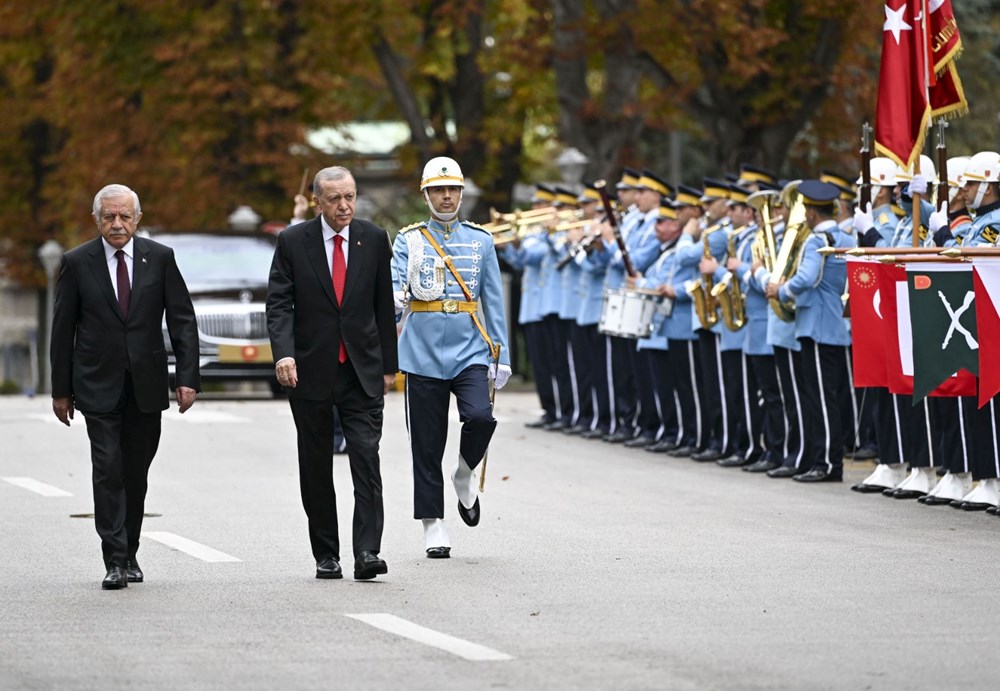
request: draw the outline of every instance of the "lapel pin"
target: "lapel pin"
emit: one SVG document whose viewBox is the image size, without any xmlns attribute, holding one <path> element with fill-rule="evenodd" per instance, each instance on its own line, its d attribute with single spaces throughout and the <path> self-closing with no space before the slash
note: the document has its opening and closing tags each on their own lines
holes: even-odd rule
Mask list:
<svg viewBox="0 0 1000 691">
<path fill-rule="evenodd" d="M 147 261 L 145 257 L 142 258 L 142 263 L 147 263 Z"/>
</svg>

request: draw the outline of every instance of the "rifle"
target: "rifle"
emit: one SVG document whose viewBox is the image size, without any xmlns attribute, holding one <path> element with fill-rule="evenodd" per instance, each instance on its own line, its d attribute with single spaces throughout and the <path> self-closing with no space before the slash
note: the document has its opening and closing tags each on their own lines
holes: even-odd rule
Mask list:
<svg viewBox="0 0 1000 691">
<path fill-rule="evenodd" d="M 634 278 L 638 275 L 631 260 L 628 250 L 620 231 L 619 226 L 611 205 L 611 201 L 606 188 L 607 184 L 605 180 L 597 180 L 594 185 L 601 197 L 602 203 L 610 225 L 614 232 L 615 239 L 621 253 L 624 266 L 626 273 L 629 277 Z"/>
<path fill-rule="evenodd" d="M 947 167 L 948 154 L 945 139 L 945 130 L 948 126 L 947 121 L 943 118 L 939 118 L 937 122 L 938 141 L 937 144 L 937 161 L 939 182 L 937 200 L 938 207 L 939 209 L 943 201 L 946 205 L 949 198 L 949 187 Z"/>
<path fill-rule="evenodd" d="M 859 203 L 861 211 L 866 211 L 868 206 L 871 202 L 871 179 L 870 164 L 871 160 L 870 139 L 872 129 L 866 121 L 862 127 L 862 143 L 860 151 L 862 168 L 861 179 L 861 183 L 859 187 Z"/>
</svg>

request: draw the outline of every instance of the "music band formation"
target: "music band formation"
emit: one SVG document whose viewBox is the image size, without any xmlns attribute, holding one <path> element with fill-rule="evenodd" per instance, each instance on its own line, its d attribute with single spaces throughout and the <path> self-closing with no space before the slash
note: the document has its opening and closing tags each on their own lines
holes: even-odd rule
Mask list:
<svg viewBox="0 0 1000 691">
<path fill-rule="evenodd" d="M 354 216 L 358 188 L 349 170 L 336 166 L 318 171 L 311 186 L 317 215 L 279 233 L 268 285 L 267 320 L 278 382 L 287 390 L 296 429 L 301 494 L 318 579 L 342 579 L 336 496 L 331 475 L 336 429 L 343 435 L 354 487 L 352 542 L 355 579 L 368 580 L 389 571 L 380 554 L 384 519 L 379 454 L 385 398 L 399 371 L 405 374 L 406 421 L 413 466 L 413 517 L 422 524 L 427 558 L 450 557 L 443 468 L 450 398 L 455 396 L 461 424 L 459 452 L 448 464 L 458 515 L 467 526 L 479 525 L 489 445 L 496 428 L 494 396 L 512 374 L 499 259 L 523 275 L 518 317 L 543 414 L 528 427 L 809 483 L 842 481 L 844 457 L 879 459 L 874 472 L 852 489 L 994 513 L 1000 501 L 997 412 L 992 401 L 980 410 L 974 398 L 930 398 L 913 407 L 910 397 L 879 388 L 858 390 L 852 385 L 850 320 L 845 315 L 847 268 L 842 249 L 857 247 L 994 245 L 1000 233 L 1000 154 L 985 152 L 947 160 L 947 188 L 935 189 L 933 163 L 923 156 L 918 172 L 903 170 L 887 159 L 872 158 L 856 182 L 826 171 L 817 179 L 782 182 L 761 168 L 743 164 L 738 175 L 673 187 L 649 170 L 626 169 L 615 187 L 617 210 L 602 180 L 578 192 L 537 184 L 531 210 L 498 214 L 485 227 L 459 219 L 465 180 L 458 162 L 443 156 L 427 161 L 419 184 L 430 218 L 400 230 L 392 243 L 386 230 Z M 109 185 L 96 194 L 92 211 L 100 236 L 64 254 L 56 294 L 51 345 L 53 412 L 67 426 L 78 408 L 86 419 L 93 469 L 95 520 L 107 572 L 101 587 L 112 591 L 145 580 L 137 561 L 148 470 L 157 449 L 168 381 L 162 325 L 166 326 L 176 357 L 176 398 L 182 413 L 192 407 L 199 389 L 197 325 L 191 300 L 170 248 L 134 234 L 142 215 L 137 194 L 123 185 Z M 857 202 L 855 186 L 870 187 L 870 201 Z M 913 205 L 914 194 L 941 200 Z M 914 241 L 914 206 L 921 221 Z"/>
<path fill-rule="evenodd" d="M 887 157 L 865 158 L 867 173 L 853 180 L 826 170 L 816 179 L 787 182 L 758 167 L 745 165 L 724 180 L 705 178 L 701 187 L 672 186 L 651 171 L 626 168 L 616 188 L 618 211 L 611 210 L 603 180 L 580 193 L 538 183 L 531 211 L 494 215 L 493 230 L 503 258 L 523 274 L 519 318 L 544 415 L 527 426 L 743 470 L 805 483 L 842 481 L 844 458 L 877 459 L 875 470 L 852 490 L 996 514 L 1000 465 L 994 402 L 979 410 L 975 397 L 930 397 L 914 406 L 912 396 L 853 386 L 846 250 L 851 248 L 993 246 L 1000 233 L 1000 154 L 982 151 L 974 156 L 948 158 L 940 183 L 932 161 L 924 155 L 917 171 L 902 169 Z M 863 358 L 884 358 L 883 352 L 853 354 Z M 920 219 L 917 240 L 913 240 L 914 216 Z"/>
</svg>

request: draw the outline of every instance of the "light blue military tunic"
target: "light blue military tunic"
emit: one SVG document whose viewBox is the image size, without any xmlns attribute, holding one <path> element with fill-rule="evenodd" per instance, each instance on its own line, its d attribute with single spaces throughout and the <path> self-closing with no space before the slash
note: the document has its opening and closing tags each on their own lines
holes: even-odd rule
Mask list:
<svg viewBox="0 0 1000 691">
<path fill-rule="evenodd" d="M 505 259 L 515 268 L 522 271 L 521 296 L 518 319 L 518 323 L 522 325 L 541 321 L 541 295 L 542 291 L 541 264 L 548 251 L 548 245 L 544 231 L 540 231 L 528 235 L 522 240 L 518 249 L 508 244 L 501 251 Z"/>
<path fill-rule="evenodd" d="M 773 355 L 773 349 L 767 338 L 768 314 L 771 310 L 761 285 L 753 279 L 750 271 L 753 260 L 753 244 L 756 237 L 756 225 L 737 247 L 737 256 L 741 262 L 735 273 L 736 278 L 745 289 L 745 326 L 738 333 L 742 335 L 744 352 L 748 355 Z"/>
<path fill-rule="evenodd" d="M 898 220 L 890 204 L 885 204 L 874 209 L 872 214 L 874 223 L 879 235 L 879 239 L 876 243 L 875 247 L 890 247 L 896 231 Z"/>
<path fill-rule="evenodd" d="M 831 219 L 818 224 L 803 246 L 797 271 L 779 290 L 779 298 L 783 301 L 791 299 L 795 304 L 795 332 L 797 338 L 809 338 L 820 344 L 839 346 L 850 346 L 850 336 L 844 322 L 842 297 L 846 286 L 847 272 L 846 259 L 839 255 L 822 256 L 817 250 L 831 245 L 828 234 L 833 238 L 837 230 L 836 222 Z"/>
<path fill-rule="evenodd" d="M 780 319 L 771 307 L 770 302 L 766 300 L 767 312 L 766 341 L 769 346 L 775 346 L 795 351 L 801 351 L 801 345 L 795 336 L 795 326 L 794 321 L 787 322 Z M 770 281 L 771 275 L 766 268 L 760 267 L 750 281 L 755 285 L 755 289 L 763 295 L 767 285 Z M 776 250 L 781 247 L 785 226 L 784 221 L 774 225 Z"/>
<path fill-rule="evenodd" d="M 581 275 L 581 299 L 580 310 L 577 317 L 577 323 L 582 326 L 595 325 L 599 323 L 603 307 L 603 299 L 604 283 L 607 266 L 603 263 L 592 259 L 594 253 L 581 253 L 577 255 L 575 262 L 579 267 Z"/>
<path fill-rule="evenodd" d="M 420 231 L 425 226 L 453 263 L 472 295 L 472 300 L 480 303 L 480 320 L 495 345 L 501 345 L 500 364 L 510 365 L 510 361 L 501 275 L 492 236 L 487 230 L 465 222 L 454 221 L 447 224 L 433 220 L 400 230 L 394 243 L 392 260 L 394 291 L 404 291 L 408 300 L 434 301 L 449 300 L 465 301 L 465 297 L 455 278 Z M 414 312 L 408 315 L 399 338 L 399 362 L 401 371 L 444 380 L 452 379 L 469 366 L 491 364 L 489 348 L 473 321 L 470 313 Z"/>
<path fill-rule="evenodd" d="M 696 241 L 689 235 L 684 232 L 678 242 L 677 259 L 679 268 L 686 268 L 694 267 L 694 271 L 689 280 L 699 278 L 698 266 L 703 256 L 703 238 Z M 720 263 L 724 263 L 728 248 L 727 232 L 732 229 L 731 219 L 727 216 L 719 221 L 721 228 L 709 234 L 708 239 L 709 253 Z M 691 327 L 692 331 L 702 328 L 694 309 L 692 304 L 691 316 L 692 320 Z M 720 321 L 711 329 L 713 333 L 721 334 L 724 327 Z M 678 287 L 678 295 L 682 292 L 687 293 L 683 285 Z"/>
<path fill-rule="evenodd" d="M 746 338 L 746 326 L 734 332 L 723 324 L 720 342 L 720 351 L 725 352 L 743 350 Z M 751 223 L 739 233 L 734 242 L 735 256 L 742 257 L 742 251 L 746 244 L 746 251 L 750 253 L 750 246 L 757 228 L 756 224 Z M 714 275 L 714 280 L 716 285 L 723 280 L 729 272 L 724 262 L 720 263 Z M 733 279 L 742 284 L 738 276 Z M 728 239 L 726 256 L 728 260 Z M 722 321 L 720 312 L 720 322 Z M 728 232 L 732 232 L 731 228 Z"/>
<path fill-rule="evenodd" d="M 968 229 L 964 245 L 970 247 L 996 245 L 1000 237 L 1000 201 L 989 205 L 980 207 L 977 211 L 977 216 Z"/>
<path fill-rule="evenodd" d="M 671 283 L 677 270 L 676 255 L 677 240 L 659 246 L 662 251 L 659 257 L 649 269 L 646 275 L 637 281 L 636 286 L 648 290 L 656 290 L 661 285 Z M 668 350 L 669 326 L 672 317 L 666 315 L 658 306 L 653 316 L 653 331 L 650 337 L 646 339 L 638 339 L 637 350 L 655 350 L 664 351 Z"/>
<path fill-rule="evenodd" d="M 624 265 L 621 253 L 616 241 L 603 241 L 603 251 L 597 252 L 592 256 L 592 261 L 604 264 L 606 268 L 604 288 L 609 289 L 617 289 L 622 286 L 625 274 Z M 619 229 L 637 271 L 642 271 L 631 255 L 634 245 L 642 239 L 649 236 L 644 228 L 648 228 L 647 221 L 649 214 L 644 214 L 636 210 L 629 212 L 623 220 Z M 658 209 L 649 213 L 654 214 L 651 223 L 654 228 L 653 239 L 655 243 L 655 219 L 658 214 Z M 656 259 L 654 254 L 649 263 Z"/>
<path fill-rule="evenodd" d="M 903 197 L 900 201 L 900 207 L 906 212 L 905 216 L 897 222 L 889 247 L 911 247 L 913 239 L 913 201 Z M 933 246 L 933 236 L 926 230 L 929 217 L 934 211 L 933 206 L 921 198 L 921 226 L 927 235 L 921 242 L 921 246 Z"/>
</svg>

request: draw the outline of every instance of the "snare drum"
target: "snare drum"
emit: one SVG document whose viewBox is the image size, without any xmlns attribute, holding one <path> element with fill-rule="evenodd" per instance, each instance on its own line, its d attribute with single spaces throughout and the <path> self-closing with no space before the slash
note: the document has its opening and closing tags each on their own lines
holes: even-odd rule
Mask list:
<svg viewBox="0 0 1000 691">
<path fill-rule="evenodd" d="M 642 289 L 626 289 L 610 289 L 605 291 L 601 317 L 598 327 L 599 332 L 609 335 L 632 339 L 649 338 L 653 331 L 653 317 L 662 299 L 657 291 Z"/>
</svg>

